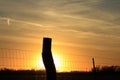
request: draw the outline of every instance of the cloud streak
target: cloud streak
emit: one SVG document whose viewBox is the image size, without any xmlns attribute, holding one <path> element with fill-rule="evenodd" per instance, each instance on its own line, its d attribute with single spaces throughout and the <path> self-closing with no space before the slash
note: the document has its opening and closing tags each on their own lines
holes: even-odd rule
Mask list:
<svg viewBox="0 0 120 80">
<path fill-rule="evenodd" d="M 120 1 L 118 0 L 0 0 L 0 22 L 1 20 L 0 27 L 0 35 L 3 37 L 7 37 L 11 36 L 14 38 L 23 38 L 38 39 L 43 36 L 50 36 L 58 40 L 58 42 L 62 41 L 62 43 L 66 43 L 65 45 L 69 44 L 72 46 L 74 43 L 78 48 L 80 44 L 81 45 L 86 47 L 88 46 L 93 48 L 104 49 L 110 48 L 111 50 L 114 49 L 115 45 L 117 50 L 115 50 L 119 52 L 118 48 L 120 47 L 120 42 L 118 42 L 120 39 L 120 12 Z M 1 23 L 5 21 L 5 24 Z M 6 24 L 10 26 L 8 26 L 4 25 Z"/>
<path fill-rule="evenodd" d="M 26 24 L 36 26 L 42 27 L 43 25 L 40 24 L 27 21 L 15 19 L 4 17 L 0 17 L 0 20 L 5 20 L 8 25 L 12 24 L 12 22 L 17 22 L 22 24 Z M 11 22 L 11 23 L 10 24 L 10 22 Z"/>
</svg>

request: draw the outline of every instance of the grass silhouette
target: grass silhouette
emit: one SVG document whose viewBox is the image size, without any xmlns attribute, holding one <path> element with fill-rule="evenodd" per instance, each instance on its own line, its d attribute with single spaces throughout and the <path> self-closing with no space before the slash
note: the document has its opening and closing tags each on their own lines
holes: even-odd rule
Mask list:
<svg viewBox="0 0 120 80">
<path fill-rule="evenodd" d="M 46 80 L 45 71 L 43 70 L 15 70 L 4 68 L 5 69 L 1 69 L 0 72 L 0 80 Z M 120 66 L 104 66 L 100 68 L 99 67 L 99 71 L 97 71 L 96 78 L 96 80 L 120 80 Z M 81 72 L 77 71 L 74 71 L 70 72 L 63 72 L 57 73 L 57 80 L 93 80 L 93 73 L 92 71 L 88 72 Z"/>
</svg>

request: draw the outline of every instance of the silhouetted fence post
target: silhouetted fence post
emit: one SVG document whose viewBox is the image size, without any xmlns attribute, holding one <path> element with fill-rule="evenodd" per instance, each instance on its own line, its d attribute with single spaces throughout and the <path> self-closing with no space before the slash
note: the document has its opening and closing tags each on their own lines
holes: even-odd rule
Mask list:
<svg viewBox="0 0 120 80">
<path fill-rule="evenodd" d="M 93 65 L 93 69 L 96 73 L 96 70 L 94 58 L 92 58 Z"/>
<path fill-rule="evenodd" d="M 92 58 L 93 67 L 94 79 L 95 80 L 96 80 L 96 68 L 94 58 Z"/>
<path fill-rule="evenodd" d="M 47 80 L 56 80 L 56 70 L 54 62 L 52 55 L 51 47 L 52 39 L 50 38 L 43 38 L 43 42 L 42 55 L 43 62 L 46 70 L 46 74 Z"/>
</svg>

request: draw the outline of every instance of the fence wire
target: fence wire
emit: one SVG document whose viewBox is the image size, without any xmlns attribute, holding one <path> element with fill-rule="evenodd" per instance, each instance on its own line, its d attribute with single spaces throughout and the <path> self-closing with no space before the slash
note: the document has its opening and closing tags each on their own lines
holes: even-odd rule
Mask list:
<svg viewBox="0 0 120 80">
<path fill-rule="evenodd" d="M 35 69 L 40 70 L 45 69 L 42 67 L 44 67 L 41 63 L 42 61 L 41 54 L 40 50 L 26 50 L 18 49 L 14 49 L 0 48 L 0 68 L 3 69 L 3 68 L 14 69 L 18 70 L 21 69 Z M 92 57 L 87 55 L 73 55 L 73 58 L 79 58 L 80 56 L 85 57 L 89 57 L 89 60 L 83 61 L 79 61 L 75 60 L 73 61 L 69 59 L 68 60 L 67 58 L 63 60 L 66 61 L 62 64 L 60 65 L 65 69 L 70 69 L 72 70 L 68 70 L 70 71 L 74 70 L 74 71 L 78 70 L 82 70 L 89 71 L 92 69 Z M 109 65 L 109 63 L 111 59 L 111 58 L 100 57 L 98 56 L 95 58 L 105 59 L 106 61 L 107 62 L 100 63 L 96 63 L 96 65 L 100 65 L 98 64 L 105 65 Z M 72 67 L 68 65 L 71 64 L 72 64 Z M 83 65 L 78 65 L 78 64 L 82 64 Z M 71 68 L 75 68 L 73 69 Z"/>
</svg>

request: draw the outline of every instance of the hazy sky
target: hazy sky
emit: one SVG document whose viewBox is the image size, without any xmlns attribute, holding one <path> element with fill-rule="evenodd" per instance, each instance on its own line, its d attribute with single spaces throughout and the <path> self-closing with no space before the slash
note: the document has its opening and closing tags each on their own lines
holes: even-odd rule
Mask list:
<svg viewBox="0 0 120 80">
<path fill-rule="evenodd" d="M 53 38 L 53 50 L 57 52 L 62 52 L 58 54 L 67 55 L 71 60 L 72 56 L 80 58 L 82 57 L 79 55 L 85 55 L 98 58 L 102 57 L 114 59 L 111 61 L 107 60 L 106 63 L 113 65 L 120 65 L 120 12 L 120 0 L 0 0 L 0 48 L 12 48 L 33 49 L 41 49 L 42 39 L 45 36 Z M 98 60 L 98 64 L 103 63 L 105 62 L 102 58 Z M 85 60 L 88 58 L 84 58 Z"/>
</svg>

